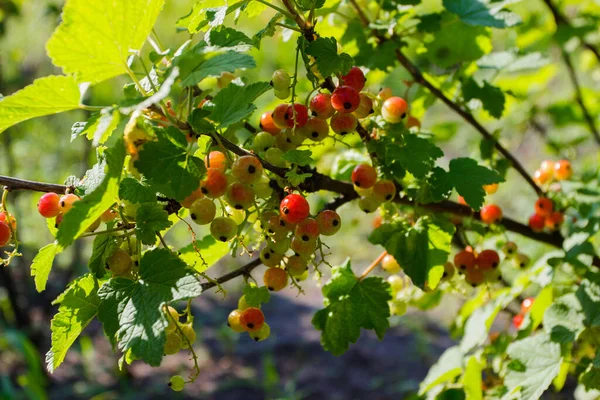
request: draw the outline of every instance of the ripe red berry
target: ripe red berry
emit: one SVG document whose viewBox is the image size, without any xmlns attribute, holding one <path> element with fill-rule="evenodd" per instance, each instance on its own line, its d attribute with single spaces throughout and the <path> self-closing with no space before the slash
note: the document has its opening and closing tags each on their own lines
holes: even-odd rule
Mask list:
<svg viewBox="0 0 600 400">
<path fill-rule="evenodd" d="M 331 129 L 336 133 L 341 135 L 345 135 L 351 133 L 355 131 L 358 125 L 358 120 L 353 114 L 343 113 L 338 112 L 333 115 L 330 122 Z"/>
<path fill-rule="evenodd" d="M 61 208 L 59 203 L 60 199 L 59 195 L 55 193 L 46 193 L 39 200 L 37 205 L 38 211 L 43 217 L 48 218 L 56 217 L 61 211 Z"/>
<path fill-rule="evenodd" d="M 231 206 L 237 210 L 246 210 L 250 208 L 254 203 L 255 199 L 255 195 L 254 190 L 250 186 L 245 184 L 241 182 L 233 182 L 228 188 L 226 194 L 226 200 Z"/>
<path fill-rule="evenodd" d="M 283 220 L 289 223 L 295 224 L 299 222 L 308 217 L 310 211 L 310 207 L 306 199 L 302 196 L 298 194 L 290 194 L 283 199 L 280 204 L 280 215 Z"/>
<path fill-rule="evenodd" d="M 288 106 L 286 113 L 284 117 L 286 121 L 287 127 L 293 127 L 294 125 L 299 128 L 303 127 L 307 123 L 308 119 L 308 111 L 306 107 L 302 104 L 296 103 L 296 104 Z"/>
<path fill-rule="evenodd" d="M 81 200 L 79 199 L 81 198 L 74 194 L 66 194 L 60 198 L 59 203 L 61 210 L 63 214 L 68 212 L 73 206 L 75 202 Z"/>
<path fill-rule="evenodd" d="M 356 91 L 360 92 L 364 88 L 366 81 L 365 75 L 359 67 L 353 66 L 347 74 L 340 77 L 340 81 L 342 85 L 353 87 Z"/>
<path fill-rule="evenodd" d="M 454 264 L 460 271 L 464 271 L 468 269 L 472 269 L 476 264 L 476 258 L 473 252 L 464 250 L 455 255 L 454 260 Z"/>
<path fill-rule="evenodd" d="M 258 158 L 249 155 L 240 157 L 233 163 L 232 168 L 232 173 L 240 182 L 248 184 L 256 183 L 261 177 L 263 173 L 263 167 Z"/>
<path fill-rule="evenodd" d="M 264 323 L 265 319 L 264 315 L 261 310 L 255 307 L 250 307 L 244 310 L 243 310 L 239 317 L 240 324 L 244 327 L 245 330 L 250 332 L 259 330 Z"/>
<path fill-rule="evenodd" d="M 289 257 L 288 258 L 286 264 L 286 269 L 291 276 L 296 277 L 303 275 L 308 268 L 308 264 L 305 258 L 298 255 L 294 255 Z"/>
<path fill-rule="evenodd" d="M 393 200 L 396 194 L 396 187 L 393 181 L 389 180 L 381 180 L 377 181 L 373 187 L 373 194 L 376 198 L 382 202 L 387 202 Z"/>
<path fill-rule="evenodd" d="M 182 201 L 179 203 L 185 208 L 190 208 L 191 206 L 195 201 L 204 197 L 204 195 L 202 191 L 202 189 L 199 185 L 199 187 Z M 103 220 L 104 222 L 108 222 L 106 221 Z M 115 212 L 115 216 L 116 218 L 116 214 Z M 107 212 L 110 211 L 109 209 Z"/>
<path fill-rule="evenodd" d="M 205 164 L 206 168 L 213 168 L 220 169 L 224 171 L 227 169 L 227 165 L 228 163 L 227 158 L 225 154 L 219 151 L 211 151 L 205 158 Z"/>
<path fill-rule="evenodd" d="M 553 204 L 552 200 L 549 199 L 544 197 L 541 197 L 536 201 L 535 206 L 535 213 L 543 217 L 546 217 L 550 215 L 553 211 Z"/>
<path fill-rule="evenodd" d="M 519 329 L 521 326 L 524 320 L 524 315 L 520 314 L 513 316 L 512 322 L 513 326 L 517 329 Z"/>
<path fill-rule="evenodd" d="M 207 175 L 205 179 L 200 182 L 201 192 L 208 197 L 215 198 L 223 196 L 227 190 L 228 184 L 227 177 L 225 174 L 225 172 L 219 169 L 209 168 L 207 171 Z"/>
<path fill-rule="evenodd" d="M 1 222 L 5 222 L 11 226 L 14 231 L 17 227 L 17 222 L 14 216 L 11 215 L 8 219 L 9 221 L 7 221 L 7 213 L 3 211 L 4 212 L 0 212 L 0 220 Z"/>
<path fill-rule="evenodd" d="M 360 103 L 358 107 L 354 112 L 355 116 L 360 119 L 365 118 L 374 112 L 373 106 L 373 102 L 369 96 L 361 92 L 360 97 Z"/>
<path fill-rule="evenodd" d="M 356 110 L 360 103 L 360 96 L 358 91 L 352 87 L 348 86 L 340 86 L 333 91 L 331 98 L 331 104 L 335 110 L 341 113 L 350 113 Z"/>
<path fill-rule="evenodd" d="M 559 160 L 561 161 L 556 162 L 554 166 L 554 175 L 557 180 L 566 180 L 570 179 L 573 173 L 572 169 L 571 164 L 568 160 Z"/>
<path fill-rule="evenodd" d="M 476 260 L 476 265 L 482 270 L 488 270 L 497 268 L 500 262 L 499 256 L 497 252 L 493 250 L 485 250 L 477 255 Z"/>
<path fill-rule="evenodd" d="M 527 297 L 529 298 L 524 299 L 521 305 L 521 314 L 527 314 L 531 309 L 533 305 L 535 298 L 531 297 Z"/>
<path fill-rule="evenodd" d="M 296 227 L 294 232 L 295 236 L 302 240 L 306 242 L 314 240 L 318 237 L 320 233 L 318 224 L 315 218 L 308 217 L 298 223 Z"/>
<path fill-rule="evenodd" d="M 286 117 L 289 105 L 284 103 L 277 106 L 274 110 L 272 114 L 272 119 L 274 123 L 278 128 L 283 129 L 289 127 L 288 124 Z"/>
<path fill-rule="evenodd" d="M 475 287 L 481 284 L 486 281 L 486 276 L 484 272 L 482 270 L 474 268 L 470 268 L 465 271 L 464 272 L 465 277 L 465 281 L 472 286 Z"/>
<path fill-rule="evenodd" d="M 329 131 L 329 126 L 325 120 L 315 117 L 310 117 L 307 122 L 305 126 L 301 129 L 301 133 L 307 138 L 318 143 L 328 137 Z"/>
<path fill-rule="evenodd" d="M 261 115 L 261 116 L 259 125 L 260 129 L 274 136 L 278 134 L 281 130 L 275 123 L 273 119 L 272 112 L 266 112 Z"/>
<path fill-rule="evenodd" d="M 271 267 L 265 271 L 263 278 L 264 284 L 270 291 L 279 291 L 283 289 L 287 286 L 288 282 L 288 277 L 287 273 L 284 269 L 276 267 Z"/>
<path fill-rule="evenodd" d="M 383 102 L 381 113 L 383 118 L 386 122 L 393 123 L 398 123 L 405 117 L 408 110 L 408 106 L 407 102 L 403 99 L 399 97 L 391 97 Z"/>
<path fill-rule="evenodd" d="M 312 115 L 320 119 L 327 119 L 333 116 L 335 110 L 331 104 L 331 95 L 324 93 L 319 93 L 311 99 L 309 107 L 312 112 Z"/>
<path fill-rule="evenodd" d="M 0 247 L 2 247 L 9 243 L 11 238 L 11 230 L 9 226 L 6 222 L 0 222 Z"/>
<path fill-rule="evenodd" d="M 533 214 L 529 219 L 529 225 L 531 229 L 535 232 L 539 232 L 543 231 L 545 224 L 545 217 L 541 216 L 537 214 Z"/>
<path fill-rule="evenodd" d="M 295 254 L 308 258 L 314 253 L 316 249 L 317 241 L 315 240 L 308 241 L 304 241 L 295 236 L 291 240 L 290 246 L 291 250 L 295 252 Z"/>
<path fill-rule="evenodd" d="M 503 214 L 501 208 L 494 204 L 490 204 L 483 207 L 480 211 L 480 216 L 482 221 L 487 224 L 493 224 L 497 222 L 502 219 Z"/>
<path fill-rule="evenodd" d="M 546 217 L 545 222 L 545 227 L 550 230 L 552 231 L 556 230 L 561 226 L 564 221 L 564 215 L 560 212 L 555 211 L 557 212 L 553 212 L 548 216 Z"/>
<path fill-rule="evenodd" d="M 377 171 L 371 166 L 367 164 L 360 164 L 354 168 L 351 178 L 354 185 L 362 189 L 366 189 L 370 188 L 374 186 L 377 180 Z"/>
<path fill-rule="evenodd" d="M 316 220 L 318 224 L 320 234 L 327 236 L 331 236 L 337 233 L 341 227 L 341 219 L 338 213 L 332 210 L 324 210 L 317 215 Z"/>
</svg>

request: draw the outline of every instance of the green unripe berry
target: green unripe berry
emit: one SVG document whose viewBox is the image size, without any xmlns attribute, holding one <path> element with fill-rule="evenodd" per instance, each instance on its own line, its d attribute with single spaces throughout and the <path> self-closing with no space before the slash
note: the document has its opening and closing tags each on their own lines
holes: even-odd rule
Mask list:
<svg viewBox="0 0 600 400">
<path fill-rule="evenodd" d="M 291 80 L 290 76 L 286 71 L 282 69 L 277 69 L 279 70 L 274 71 L 271 82 L 271 84 L 275 91 L 289 91 L 290 83 L 291 85 Z"/>
<path fill-rule="evenodd" d="M 275 142 L 275 137 L 267 132 L 258 132 L 254 137 L 252 143 L 252 147 L 256 153 L 260 153 L 268 151 L 272 147 L 274 146 Z"/>
<path fill-rule="evenodd" d="M 270 326 L 265 322 L 259 330 L 254 332 L 249 332 L 250 337 L 257 342 L 263 341 L 267 339 L 270 335 L 271 331 Z"/>
<path fill-rule="evenodd" d="M 225 242 L 229 241 L 235 237 L 237 233 L 237 225 L 233 219 L 225 217 L 217 217 L 211 222 L 210 229 L 211 234 L 215 239 L 220 241 Z"/>
<path fill-rule="evenodd" d="M 185 386 L 185 380 L 179 375 L 178 375 L 171 377 L 171 378 L 168 385 L 170 386 L 172 390 L 178 392 L 183 390 Z"/>
<path fill-rule="evenodd" d="M 214 202 L 210 198 L 204 197 L 193 202 L 189 209 L 190 211 L 190 217 L 196 224 L 200 225 L 204 225 L 208 224 L 214 220 L 216 213 L 216 206 Z"/>
<path fill-rule="evenodd" d="M 174 332 L 167 332 L 166 337 L 166 339 L 164 347 L 164 354 L 169 355 L 176 354 L 181 348 L 182 342 L 180 337 Z"/>
<path fill-rule="evenodd" d="M 183 335 L 182 340 L 182 346 L 183 348 L 187 348 L 191 345 L 193 345 L 196 340 L 196 333 L 191 323 L 187 323 L 189 324 L 185 324 L 180 327 L 182 335 Z"/>
</svg>

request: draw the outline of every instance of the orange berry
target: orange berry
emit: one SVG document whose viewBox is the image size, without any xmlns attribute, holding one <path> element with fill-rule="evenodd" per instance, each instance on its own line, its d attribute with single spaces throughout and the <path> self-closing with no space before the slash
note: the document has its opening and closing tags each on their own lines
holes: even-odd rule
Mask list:
<svg viewBox="0 0 600 400">
<path fill-rule="evenodd" d="M 485 250 L 478 254 L 476 261 L 476 265 L 482 270 L 489 270 L 497 268 L 500 262 L 499 256 L 497 252 L 493 250 Z"/>
<path fill-rule="evenodd" d="M 553 211 L 553 204 L 552 200 L 549 199 L 544 197 L 541 197 L 536 201 L 535 206 L 535 213 L 540 216 L 545 217 L 549 216 Z"/>
<path fill-rule="evenodd" d="M 265 286 L 271 291 L 279 291 L 283 289 L 287 286 L 288 282 L 288 277 L 287 272 L 283 269 L 276 267 L 271 267 L 265 271 L 263 279 Z"/>
<path fill-rule="evenodd" d="M 564 221 L 564 216 L 561 212 L 555 211 L 550 214 L 550 215 L 546 217 L 545 222 L 545 227 L 550 230 L 552 231 L 556 230 L 561 226 Z"/>
<path fill-rule="evenodd" d="M 467 250 L 463 250 L 455 255 L 454 260 L 454 264 L 460 271 L 464 271 L 468 269 L 472 269 L 476 264 L 476 258 L 473 252 Z"/>
<path fill-rule="evenodd" d="M 240 323 L 244 328 L 245 330 L 250 332 L 259 330 L 263 326 L 265 319 L 263 312 L 259 309 L 255 307 L 250 307 L 242 311 L 239 318 Z"/>
<path fill-rule="evenodd" d="M 541 216 L 537 214 L 533 214 L 529 219 L 529 225 L 531 229 L 535 232 L 539 232 L 543 231 L 545 224 L 545 217 Z"/>
<path fill-rule="evenodd" d="M 557 162 L 556 162 L 554 166 L 554 174 L 556 179 L 559 180 L 565 180 L 570 179 L 573 173 L 572 169 L 571 164 L 568 160 L 561 160 Z"/>
<path fill-rule="evenodd" d="M 480 211 L 480 216 L 482 221 L 487 224 L 493 224 L 501 220 L 503 215 L 500 207 L 494 204 L 490 204 L 483 207 Z"/>
<path fill-rule="evenodd" d="M 494 184 L 487 185 L 483 185 L 483 188 L 489 196 L 497 192 L 499 185 L 498 183 L 494 183 Z"/>
<path fill-rule="evenodd" d="M 550 181 L 553 177 L 553 173 L 549 173 L 545 171 L 540 170 L 536 170 L 533 178 L 536 184 L 541 185 L 543 185 Z"/>
<path fill-rule="evenodd" d="M 530 310 L 532 306 L 535 299 L 536 298 L 530 297 L 525 299 L 524 299 L 521 305 L 521 314 L 527 314 Z"/>
</svg>

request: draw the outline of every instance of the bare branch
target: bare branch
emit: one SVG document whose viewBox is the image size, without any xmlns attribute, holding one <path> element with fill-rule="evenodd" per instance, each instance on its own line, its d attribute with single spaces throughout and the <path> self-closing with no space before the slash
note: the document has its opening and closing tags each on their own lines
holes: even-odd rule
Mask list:
<svg viewBox="0 0 600 400">
<path fill-rule="evenodd" d="M 21 179 L 17 178 L 0 175 L 0 186 L 3 186 L 12 191 L 19 190 L 24 190 L 41 192 L 63 194 L 68 190 L 74 190 L 73 186 L 60 185 Z"/>
</svg>

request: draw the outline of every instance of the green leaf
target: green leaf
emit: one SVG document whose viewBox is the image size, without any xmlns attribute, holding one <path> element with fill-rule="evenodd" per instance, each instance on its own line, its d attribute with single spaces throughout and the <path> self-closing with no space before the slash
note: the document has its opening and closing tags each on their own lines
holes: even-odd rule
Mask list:
<svg viewBox="0 0 600 400">
<path fill-rule="evenodd" d="M 430 390 L 434 387 L 446 382 L 452 381 L 461 374 L 462 371 L 463 355 L 458 346 L 452 346 L 444 351 L 436 363 L 430 369 L 426 377 L 420 385 L 419 394 L 422 395 Z"/>
<path fill-rule="evenodd" d="M 238 86 L 234 84 L 229 85 L 218 93 L 213 100 L 215 106 L 211 114 L 210 119 L 219 124 L 217 128 L 222 129 L 241 121 L 250 115 L 257 107 L 252 103 L 261 95 L 268 91 L 271 87 L 268 82 L 257 82 L 250 85 L 244 86 Z"/>
<path fill-rule="evenodd" d="M 429 173 L 434 166 L 436 159 L 443 157 L 443 151 L 429 140 L 420 137 L 414 134 L 406 134 L 404 137 L 404 146 L 400 147 L 394 146 L 389 148 L 389 152 L 385 157 L 391 157 L 400 161 L 401 165 L 409 172 L 417 178 L 422 179 Z"/>
<path fill-rule="evenodd" d="M 158 366 L 162 358 L 165 339 L 165 331 L 168 321 L 162 310 L 165 305 L 172 302 L 190 299 L 201 295 L 201 285 L 197 278 L 184 262 L 169 250 L 161 248 L 147 251 L 140 261 L 140 278 L 138 282 L 122 278 L 112 278 L 99 289 L 98 294 L 102 301 L 99 307 L 98 316 L 108 337 L 117 340 L 119 349 L 123 352 L 130 350 L 136 358 L 141 359 L 152 366 Z"/>
<path fill-rule="evenodd" d="M 64 217 L 59 227 L 56 237 L 59 244 L 63 247 L 67 247 L 77 238 L 109 208 L 113 205 L 118 198 L 118 189 L 125 156 L 125 147 L 122 139 L 119 139 L 111 148 L 106 151 L 107 172 L 101 184 L 81 200 L 74 203 L 73 207 Z"/>
<path fill-rule="evenodd" d="M 74 75 L 77 82 L 90 82 L 94 84 L 127 72 L 127 60 L 133 52 L 140 50 L 151 31 L 165 0 L 131 0 L 116 2 L 100 2 L 92 3 L 86 0 L 70 0 L 63 6 L 62 21 L 47 43 L 47 51 L 54 65 L 61 67 L 65 73 Z"/>
<path fill-rule="evenodd" d="M 51 348 L 46 355 L 46 362 L 50 373 L 53 373 L 58 366 L 63 362 L 67 352 L 72 345 L 83 330 L 92 320 L 96 316 L 100 300 L 97 293 L 97 288 L 95 280 L 92 274 L 87 274 L 73 281 L 69 288 L 61 295 L 60 306 L 57 313 L 53 318 L 51 322 Z"/>
<path fill-rule="evenodd" d="M 336 74 L 345 74 L 349 71 L 353 64 L 352 56 L 351 58 L 347 53 L 338 54 L 337 47 L 337 42 L 335 38 L 331 37 L 331 38 L 320 37 L 306 45 L 306 53 L 313 56 L 316 60 L 317 68 L 323 77 L 327 77 Z"/>
<path fill-rule="evenodd" d="M 442 20 L 442 29 L 435 33 L 434 40 L 425 44 L 427 51 L 427 55 L 431 62 L 443 68 L 449 68 L 461 63 L 475 61 L 492 50 L 491 35 L 488 29 L 482 27 L 472 26 L 459 21 L 449 22 L 453 19 L 446 15 Z"/>
<path fill-rule="evenodd" d="M 139 153 L 139 160 L 135 161 L 135 166 L 141 174 L 142 173 L 154 190 L 162 193 L 168 197 L 172 197 L 180 201 L 184 199 L 198 188 L 200 179 L 204 176 L 206 169 L 203 160 L 188 154 L 187 150 L 176 145 L 164 135 L 160 135 L 157 141 L 148 142 L 144 144 L 143 148 Z M 178 132 L 174 127 L 169 130 L 174 130 Z"/>
<path fill-rule="evenodd" d="M 429 176 L 427 181 L 432 202 L 438 202 L 442 200 L 447 199 L 451 194 L 453 188 L 453 184 L 451 180 L 451 175 L 441 168 L 437 167 L 433 169 L 433 173 Z"/>
<path fill-rule="evenodd" d="M 304 182 L 311 177 L 312 177 L 312 173 L 299 173 L 295 170 L 288 170 L 290 171 L 286 172 L 285 176 L 289 183 L 293 186 L 298 186 Z"/>
<path fill-rule="evenodd" d="M 440 13 L 432 13 L 418 16 L 419 21 L 420 21 L 417 25 L 417 29 L 419 32 L 430 33 L 434 33 L 441 29 L 441 22 L 442 18 Z"/>
<path fill-rule="evenodd" d="M 600 369 L 599 362 L 600 352 L 598 352 L 596 358 L 594 362 L 589 364 L 589 365 L 585 372 L 580 376 L 579 380 L 581 384 L 583 384 L 587 391 L 595 389 L 600 389 Z"/>
<path fill-rule="evenodd" d="M 71 76 L 49 76 L 37 79 L 30 85 L 20 90 L 9 96 L 3 97 L 0 96 L 0 134 L 13 125 L 32 118 L 54 114 L 79 108 L 80 96 L 80 92 L 76 82 Z"/>
<path fill-rule="evenodd" d="M 256 64 L 252 56 L 234 51 L 229 51 L 227 52 L 218 54 L 194 66 L 191 71 L 182 71 L 182 86 L 193 86 L 199 83 L 204 79 L 210 76 L 219 76 L 224 72 L 234 73 L 238 69 L 248 69 L 255 68 Z"/>
<path fill-rule="evenodd" d="M 177 21 L 177 27 L 187 29 L 192 34 L 198 33 L 201 29 L 207 25 L 216 26 L 220 25 L 221 18 L 241 7 L 245 3 L 241 2 L 235 4 L 230 7 L 226 7 L 226 0 L 200 0 L 195 2 L 193 7 L 189 14 L 183 17 Z M 214 16 L 219 12 L 219 17 Z"/>
<path fill-rule="evenodd" d="M 480 400 L 483 398 L 482 393 L 482 366 L 474 355 L 468 359 L 464 374 L 462 379 L 467 400 Z"/>
<path fill-rule="evenodd" d="M 204 272 L 218 262 L 223 257 L 229 253 L 229 248 L 228 244 L 214 239 L 212 235 L 208 235 L 203 238 L 192 243 L 180 249 L 178 253 L 179 253 L 182 260 L 199 272 Z"/>
<path fill-rule="evenodd" d="M 244 287 L 243 292 L 245 300 L 248 305 L 252 307 L 259 307 L 261 304 L 269 302 L 271 295 L 269 291 L 266 286 L 259 287 L 253 284 L 249 284 Z"/>
<path fill-rule="evenodd" d="M 96 278 L 102 278 L 106 273 L 106 261 L 114 252 L 118 247 L 118 246 L 113 236 L 109 234 L 101 234 L 96 236 L 93 242 L 92 251 L 88 264 L 90 269 Z"/>
<path fill-rule="evenodd" d="M 312 158 L 312 151 L 308 150 L 290 150 L 283 153 L 282 159 L 296 165 L 301 166 L 309 165 L 315 161 Z"/>
<path fill-rule="evenodd" d="M 495 171 L 485 167 L 478 165 L 476 161 L 470 158 L 457 158 L 450 161 L 449 175 L 448 177 L 457 191 L 465 200 L 469 206 L 475 210 L 479 210 L 483 204 L 483 201 L 486 194 L 482 185 L 487 185 L 504 182 L 504 179 Z"/>
<path fill-rule="evenodd" d="M 119 199 L 128 201 L 131 203 L 144 203 L 156 201 L 156 193 L 148 186 L 135 179 L 127 177 L 122 180 L 119 186 Z"/>
<path fill-rule="evenodd" d="M 88 140 L 92 140 L 94 146 L 105 143 L 110 137 L 117 127 L 120 121 L 120 114 L 119 110 L 111 108 L 104 108 L 99 112 L 93 114 L 87 122 L 79 122 L 74 124 L 71 129 L 72 130 L 71 141 L 75 140 L 78 136 L 85 135 Z"/>
<path fill-rule="evenodd" d="M 539 399 L 544 391 L 549 387 L 553 380 L 559 373 L 562 360 L 560 345 L 552 342 L 549 335 L 542 333 L 511 343 L 506 351 L 513 360 L 517 360 L 526 367 L 524 371 L 516 371 L 508 368 L 504 382 L 511 391 L 518 387 L 521 389 L 521 399 L 526 400 L 535 400 Z"/>
<path fill-rule="evenodd" d="M 480 100 L 484 110 L 485 110 L 494 118 L 499 119 L 503 114 L 505 103 L 505 96 L 503 91 L 497 87 L 491 85 L 486 81 L 484 81 L 483 87 L 480 87 L 474 79 L 470 78 L 462 85 L 463 96 L 466 102 L 475 99 Z"/>
<path fill-rule="evenodd" d="M 501 6 L 490 9 L 488 9 L 484 2 L 480 0 L 443 0 L 444 7 L 449 11 L 459 16 L 462 21 L 468 24 L 478 26 L 484 26 L 498 28 L 505 28 L 509 26 L 515 25 L 515 15 L 507 12 L 499 13 Z"/>
<path fill-rule="evenodd" d="M 270 20 L 265 27 L 256 33 L 252 38 L 254 46 L 258 49 L 260 49 L 260 45 L 263 38 L 268 37 L 273 37 L 276 32 L 277 22 L 284 17 L 282 13 L 276 13 Z"/>
<path fill-rule="evenodd" d="M 153 203 L 145 203 L 140 205 L 136 213 L 136 236 L 143 244 L 152 245 L 156 243 L 156 233 L 168 228 L 172 225 L 167 212 L 160 204 L 155 202 Z"/>
<path fill-rule="evenodd" d="M 302 11 L 309 11 L 314 9 L 318 9 L 322 8 L 325 4 L 325 0 L 298 0 L 297 3 L 299 7 Z"/>
<path fill-rule="evenodd" d="M 576 296 L 581 305 L 582 311 L 585 318 L 584 323 L 586 327 L 600 327 L 600 286 L 587 280 L 584 280 L 577 290 Z"/>
<path fill-rule="evenodd" d="M 528 70 L 537 70 L 548 64 L 551 61 L 538 52 L 535 52 L 521 55 L 515 50 L 510 51 L 496 52 L 484 56 L 477 61 L 478 67 L 482 69 L 493 69 L 497 71 L 512 72 L 516 72 Z"/>
<path fill-rule="evenodd" d="M 252 45 L 252 39 L 250 38 L 244 33 L 235 29 L 223 26 L 219 26 L 219 27 L 211 30 L 209 36 L 210 45 L 213 46 L 225 48 L 230 47 L 235 47 L 241 45 Z"/>
<path fill-rule="evenodd" d="M 355 343 L 360 335 L 360 328 L 373 329 L 381 340 L 389 325 L 388 317 L 390 316 L 388 301 L 392 299 L 389 283 L 378 277 L 372 277 L 359 281 L 352 271 L 349 260 L 342 266 L 332 269 L 332 276 L 330 280 L 323 288 L 323 294 L 326 298 L 326 307 L 315 314 L 312 321 L 315 328 L 322 331 L 321 342 L 324 348 L 335 355 L 342 355 L 348 348 L 350 343 Z"/>
<path fill-rule="evenodd" d="M 35 285 L 38 292 L 45 290 L 47 281 L 50 273 L 55 256 L 61 252 L 62 252 L 62 248 L 58 243 L 54 242 L 41 248 L 33 259 L 31 267 L 31 276 L 34 276 Z"/>
<path fill-rule="evenodd" d="M 422 217 L 412 226 L 405 222 L 400 221 L 382 225 L 369 236 L 369 242 L 382 245 L 389 253 L 393 255 L 414 284 L 422 288 L 429 279 L 431 270 L 436 267 L 441 266 L 446 262 L 450 253 L 451 240 L 454 233 L 454 226 L 447 221 L 438 220 L 434 221 L 428 217 Z M 435 280 L 432 285 L 436 284 Z"/>
</svg>

